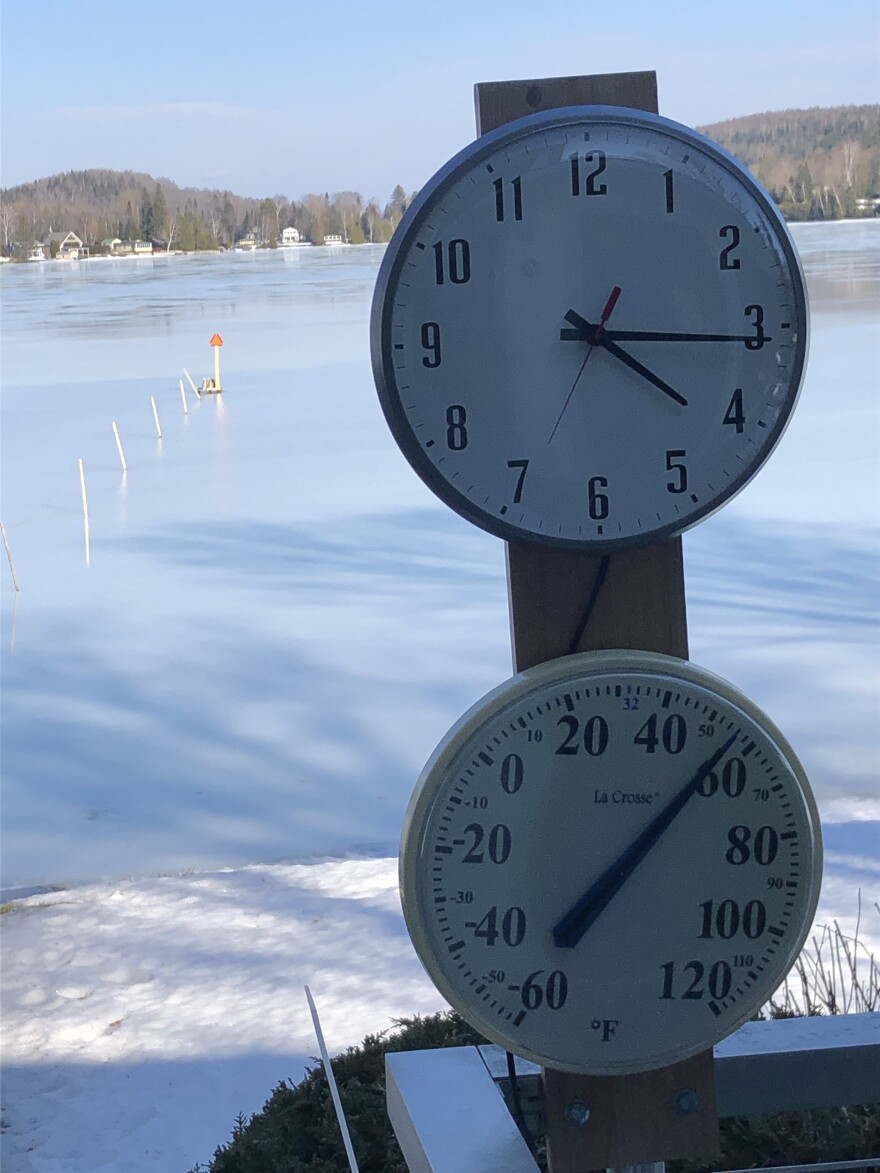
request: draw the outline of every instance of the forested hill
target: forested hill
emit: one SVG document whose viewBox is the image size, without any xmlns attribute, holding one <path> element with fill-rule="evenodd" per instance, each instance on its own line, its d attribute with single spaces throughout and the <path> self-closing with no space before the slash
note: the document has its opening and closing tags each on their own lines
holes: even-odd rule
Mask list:
<svg viewBox="0 0 880 1173">
<path fill-rule="evenodd" d="M 228 247 L 245 237 L 258 244 L 274 244 L 285 227 L 297 228 L 303 238 L 320 244 L 325 234 L 338 234 L 353 243 L 388 240 L 411 198 L 399 185 L 384 206 L 353 191 L 306 195 L 294 200 L 282 194 L 260 199 L 237 196 L 230 192 L 178 187 L 173 181 L 136 172 L 94 169 L 68 172 L 0 191 L 0 245 L 4 253 L 22 257 L 34 241 L 48 242 L 56 249 L 58 237 L 73 230 L 94 254 L 103 251 L 102 241 L 113 238 L 150 240 L 162 247 L 187 250 Z M 743 161 L 763 183 L 789 219 L 836 219 L 878 212 L 872 200 L 880 195 L 880 104 L 761 113 L 699 128 Z"/>
<path fill-rule="evenodd" d="M 796 110 L 756 114 L 698 128 L 746 164 L 773 196 L 788 219 L 827 219 L 853 216 L 869 210 L 856 202 L 880 195 L 880 104 Z"/>
<path fill-rule="evenodd" d="M 56 235 L 74 231 L 95 255 L 105 239 L 146 240 L 186 251 L 230 246 L 249 235 L 258 243 L 274 243 L 285 227 L 296 227 L 305 239 L 320 244 L 325 234 L 340 234 L 352 243 L 388 240 L 410 199 L 399 184 L 383 207 L 353 191 L 305 195 L 293 201 L 282 194 L 263 199 L 237 196 L 233 192 L 179 187 L 171 180 L 137 172 L 93 169 L 63 173 L 0 191 L 0 224 L 4 252 L 16 252 L 10 246 L 50 241 Z"/>
</svg>

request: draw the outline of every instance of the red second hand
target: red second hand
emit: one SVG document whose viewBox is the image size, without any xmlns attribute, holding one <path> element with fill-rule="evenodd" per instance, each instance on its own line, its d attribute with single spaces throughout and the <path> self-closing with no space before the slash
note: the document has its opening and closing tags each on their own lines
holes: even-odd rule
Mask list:
<svg viewBox="0 0 880 1173">
<path fill-rule="evenodd" d="M 605 325 L 611 314 L 621 293 L 621 287 L 614 286 L 600 317 L 599 323 L 591 340 L 588 340 L 588 349 L 577 375 L 567 396 L 558 417 L 548 438 L 548 444 L 551 443 L 562 420 L 564 414 L 588 361 L 604 330 Z"/>
<path fill-rule="evenodd" d="M 612 291 L 601 314 L 598 326 L 594 335 L 594 344 L 600 338 L 604 331 L 605 325 L 609 319 L 622 292 L 620 287 L 615 286 Z"/>
</svg>

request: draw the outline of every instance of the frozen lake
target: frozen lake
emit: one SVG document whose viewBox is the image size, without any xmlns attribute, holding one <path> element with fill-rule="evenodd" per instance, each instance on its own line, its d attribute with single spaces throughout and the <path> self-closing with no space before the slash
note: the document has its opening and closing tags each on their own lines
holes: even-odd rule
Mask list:
<svg viewBox="0 0 880 1173">
<path fill-rule="evenodd" d="M 392 855 L 414 779 L 439 737 L 471 702 L 510 674 L 503 545 L 449 513 L 412 474 L 387 431 L 372 384 L 367 333 L 369 305 L 382 248 L 367 247 L 2 267 L 3 423 L 2 514 L 22 591 L 15 597 L 5 565 L 2 571 L 3 726 L 2 885 L 5 893 L 30 886 L 332 855 Z M 876 589 L 880 564 L 880 222 L 794 226 L 811 293 L 813 337 L 806 385 L 792 424 L 766 469 L 733 503 L 685 537 L 691 656 L 753 695 L 791 739 L 812 780 L 823 813 L 830 862 L 880 873 L 880 684 Z M 224 395 L 182 405 L 177 381 L 186 365 L 196 380 L 213 372 L 209 338 L 221 333 Z M 86 563 L 77 462 L 84 462 L 90 509 L 90 560 Z M 117 422 L 129 465 L 122 475 L 110 423 Z M 149 396 L 156 397 L 163 435 L 157 439 Z"/>
</svg>

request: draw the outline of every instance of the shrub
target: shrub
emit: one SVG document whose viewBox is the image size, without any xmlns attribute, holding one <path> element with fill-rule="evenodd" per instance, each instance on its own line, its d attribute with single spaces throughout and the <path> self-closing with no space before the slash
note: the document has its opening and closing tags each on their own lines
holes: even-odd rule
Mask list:
<svg viewBox="0 0 880 1173">
<path fill-rule="evenodd" d="M 239 1115 L 228 1144 L 218 1147 L 209 1166 L 198 1165 L 189 1173 L 348 1173 L 348 1164 L 322 1066 L 317 1062 L 299 1084 L 279 1083 L 262 1110 L 249 1120 Z M 880 1105 L 864 1105 L 721 1120 L 722 1157 L 714 1164 L 671 1161 L 669 1173 L 710 1173 L 714 1170 L 864 1158 L 880 1154 Z M 356 1152 L 360 1173 L 408 1173 L 385 1112 L 384 1052 L 479 1044 L 485 1041 L 458 1014 L 451 1012 L 400 1020 L 387 1032 L 367 1036 L 362 1044 L 331 1060 Z M 846 937 L 836 923 L 815 935 L 798 958 L 787 980 L 757 1018 L 880 1011 L 880 965 L 859 940 Z M 542 1137 L 530 1138 L 541 1170 L 546 1170 Z"/>
</svg>

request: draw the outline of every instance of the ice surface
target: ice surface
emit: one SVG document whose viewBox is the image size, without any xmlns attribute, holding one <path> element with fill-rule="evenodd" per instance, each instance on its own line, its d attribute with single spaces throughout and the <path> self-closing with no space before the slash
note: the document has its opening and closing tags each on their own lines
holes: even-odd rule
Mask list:
<svg viewBox="0 0 880 1173">
<path fill-rule="evenodd" d="M 408 469 L 381 420 L 370 372 L 366 319 L 380 248 L 1 267 L 3 356 L 2 514 L 22 591 L 16 596 L 2 570 L 3 726 L 2 884 L 6 895 L 66 886 L 19 901 L 4 918 L 3 1173 L 182 1173 L 225 1138 L 237 1111 L 255 1111 L 281 1077 L 298 1078 L 315 1045 L 301 986 L 311 984 L 332 1049 L 354 1042 L 397 1016 L 440 1006 L 406 939 L 397 899 L 394 855 L 404 807 L 424 759 L 460 712 L 510 673 L 502 545 L 442 508 Z M 735 501 L 684 539 L 692 658 L 750 693 L 779 724 L 802 758 L 823 810 L 828 864 L 819 916 L 854 929 L 858 889 L 866 906 L 880 893 L 880 696 L 877 631 L 880 305 L 880 223 L 794 227 L 812 295 L 813 347 L 801 404 L 771 463 Z M 209 337 L 221 333 L 224 395 L 181 406 L 178 378 L 213 373 Z M 90 506 L 90 564 L 86 566 L 77 460 L 83 458 Z M 123 477 L 110 426 L 117 421 L 129 466 Z M 148 397 L 157 399 L 164 438 L 157 439 Z M 354 857 L 307 867 L 303 861 L 330 855 Z"/>
</svg>

